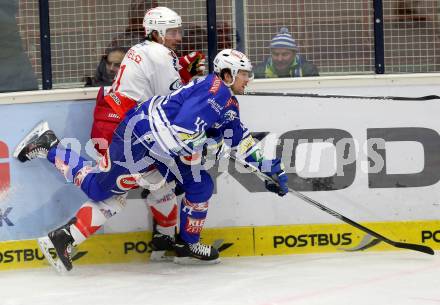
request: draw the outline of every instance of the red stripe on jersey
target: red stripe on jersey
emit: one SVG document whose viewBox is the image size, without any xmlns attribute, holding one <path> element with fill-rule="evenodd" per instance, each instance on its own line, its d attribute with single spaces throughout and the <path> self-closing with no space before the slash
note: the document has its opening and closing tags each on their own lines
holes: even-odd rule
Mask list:
<svg viewBox="0 0 440 305">
<path fill-rule="evenodd" d="M 235 106 L 238 110 L 239 108 L 239 104 L 236 98 L 235 97 L 231 97 L 227 102 L 225 106 L 225 108 L 227 108 L 231 106 Z"/>
<path fill-rule="evenodd" d="M 119 93 L 120 92 L 112 92 L 104 97 L 105 100 L 112 109 L 121 119 L 122 120 L 125 116 L 126 112 L 132 108 L 137 105 L 136 101 Z"/>
</svg>

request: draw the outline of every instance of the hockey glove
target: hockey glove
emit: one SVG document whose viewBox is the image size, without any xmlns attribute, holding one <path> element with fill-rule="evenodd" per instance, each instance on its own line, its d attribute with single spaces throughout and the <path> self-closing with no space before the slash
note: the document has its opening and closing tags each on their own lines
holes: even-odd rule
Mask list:
<svg viewBox="0 0 440 305">
<path fill-rule="evenodd" d="M 179 63 L 180 67 L 179 72 L 182 82 L 186 84 L 191 81 L 192 77 L 199 75 L 203 75 L 205 70 L 205 55 L 197 50 L 196 52 L 192 52 L 186 55 L 179 58 Z"/>
<path fill-rule="evenodd" d="M 207 129 L 206 134 L 207 138 L 205 144 L 203 145 L 202 156 L 202 165 L 209 161 L 215 161 L 219 160 L 222 155 L 224 141 L 223 139 L 223 135 L 220 131 L 213 129 Z"/>
<path fill-rule="evenodd" d="M 272 160 L 262 160 L 258 166 L 260 171 L 266 174 L 274 179 L 276 183 L 272 181 L 265 181 L 265 185 L 266 189 L 279 195 L 279 196 L 283 196 L 287 194 L 289 190 L 288 189 L 288 178 L 284 170 L 284 166 L 280 159 L 274 159 Z"/>
<path fill-rule="evenodd" d="M 223 145 L 223 137 L 222 133 L 214 129 L 209 129 L 208 131 L 191 135 L 183 133 L 180 133 L 180 137 L 182 140 L 193 153 L 190 155 L 186 154 L 181 150 L 182 154 L 179 159 L 185 164 L 190 165 L 201 164 L 205 164 L 208 160 L 212 160 L 216 161 L 220 158 Z"/>
</svg>

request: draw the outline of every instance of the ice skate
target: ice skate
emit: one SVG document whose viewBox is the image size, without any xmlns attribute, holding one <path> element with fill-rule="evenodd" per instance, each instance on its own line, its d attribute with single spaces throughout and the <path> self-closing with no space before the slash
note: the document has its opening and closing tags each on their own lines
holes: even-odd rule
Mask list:
<svg viewBox="0 0 440 305">
<path fill-rule="evenodd" d="M 64 273 L 72 269 L 72 259 L 71 257 L 73 245 L 72 245 L 74 240 L 70 233 L 70 221 L 69 223 L 53 231 L 49 232 L 48 236 L 44 237 L 38 239 L 38 243 L 44 255 L 51 265 L 60 273 Z M 50 249 L 55 249 L 56 255 L 52 256 Z"/>
<path fill-rule="evenodd" d="M 201 265 L 216 264 L 220 262 L 218 250 L 210 245 L 206 245 L 199 242 L 195 243 L 188 243 L 182 240 L 178 236 L 175 246 L 176 256 L 173 261 L 178 264 L 187 265 Z"/>
<path fill-rule="evenodd" d="M 13 156 L 23 162 L 29 161 L 36 158 L 46 158 L 50 148 L 59 143 L 59 141 L 53 131 L 49 129 L 48 122 L 42 121 L 30 132 L 26 136 L 17 146 L 13 154 Z"/>
<path fill-rule="evenodd" d="M 149 247 L 151 251 L 150 261 L 158 261 L 156 262 L 165 261 L 172 261 L 175 256 L 175 252 L 174 248 L 175 240 L 173 236 L 166 235 L 161 233 L 157 231 L 155 223 L 153 229 L 152 239 L 149 243 Z"/>
</svg>

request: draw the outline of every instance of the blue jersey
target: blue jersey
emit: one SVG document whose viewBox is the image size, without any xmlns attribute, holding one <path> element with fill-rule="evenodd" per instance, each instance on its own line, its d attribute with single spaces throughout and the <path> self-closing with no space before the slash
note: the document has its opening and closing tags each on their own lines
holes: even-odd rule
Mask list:
<svg viewBox="0 0 440 305">
<path fill-rule="evenodd" d="M 231 147 L 238 150 L 243 157 L 248 156 L 254 149 L 255 144 L 248 130 L 240 121 L 239 106 L 238 101 L 231 91 L 217 75 L 211 74 L 203 78 L 199 78 L 167 96 L 156 96 L 141 104 L 135 109 L 129 112 L 125 121 L 137 118 L 135 133 L 136 137 L 151 149 L 153 143 L 159 144 L 162 151 L 174 157 L 191 155 L 201 148 L 200 144 L 204 142 L 210 130 L 215 130 L 217 134 L 221 133 L 226 136 Z"/>
</svg>

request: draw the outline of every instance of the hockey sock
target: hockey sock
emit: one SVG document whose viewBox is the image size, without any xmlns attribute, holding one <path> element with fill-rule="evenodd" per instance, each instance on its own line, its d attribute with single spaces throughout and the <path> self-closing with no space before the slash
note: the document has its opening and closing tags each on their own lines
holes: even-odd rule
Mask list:
<svg viewBox="0 0 440 305">
<path fill-rule="evenodd" d="M 153 217 L 156 223 L 156 230 L 160 233 L 170 236 L 174 236 L 175 232 L 175 228 L 177 223 L 177 203 L 176 196 L 174 192 L 173 186 L 167 183 L 159 189 L 155 190 L 151 190 L 146 199 L 146 202 L 150 209 Z"/>
<path fill-rule="evenodd" d="M 199 242 L 200 238 L 200 233 L 203 228 L 207 214 L 208 208 L 208 201 L 204 202 L 196 203 L 191 202 L 185 197 L 184 197 L 181 204 L 180 217 L 180 229 L 179 234 L 182 240 L 188 243 L 195 243 Z"/>
<path fill-rule="evenodd" d="M 86 166 L 91 167 L 92 162 L 85 159 L 75 152 L 70 149 L 63 148 L 61 145 L 57 145 L 51 148 L 48 152 L 47 159 L 57 167 L 65 177 L 68 182 L 73 182 L 74 178 L 79 171 Z"/>
<path fill-rule="evenodd" d="M 125 195 L 123 196 L 114 196 L 106 200 L 98 202 L 85 202 L 77 212 L 75 216 L 75 221 L 70 227 L 70 231 L 74 241 L 74 245 L 78 245 L 87 239 L 91 235 L 101 228 L 101 227 L 108 219 L 122 210 L 126 203 Z"/>
</svg>

